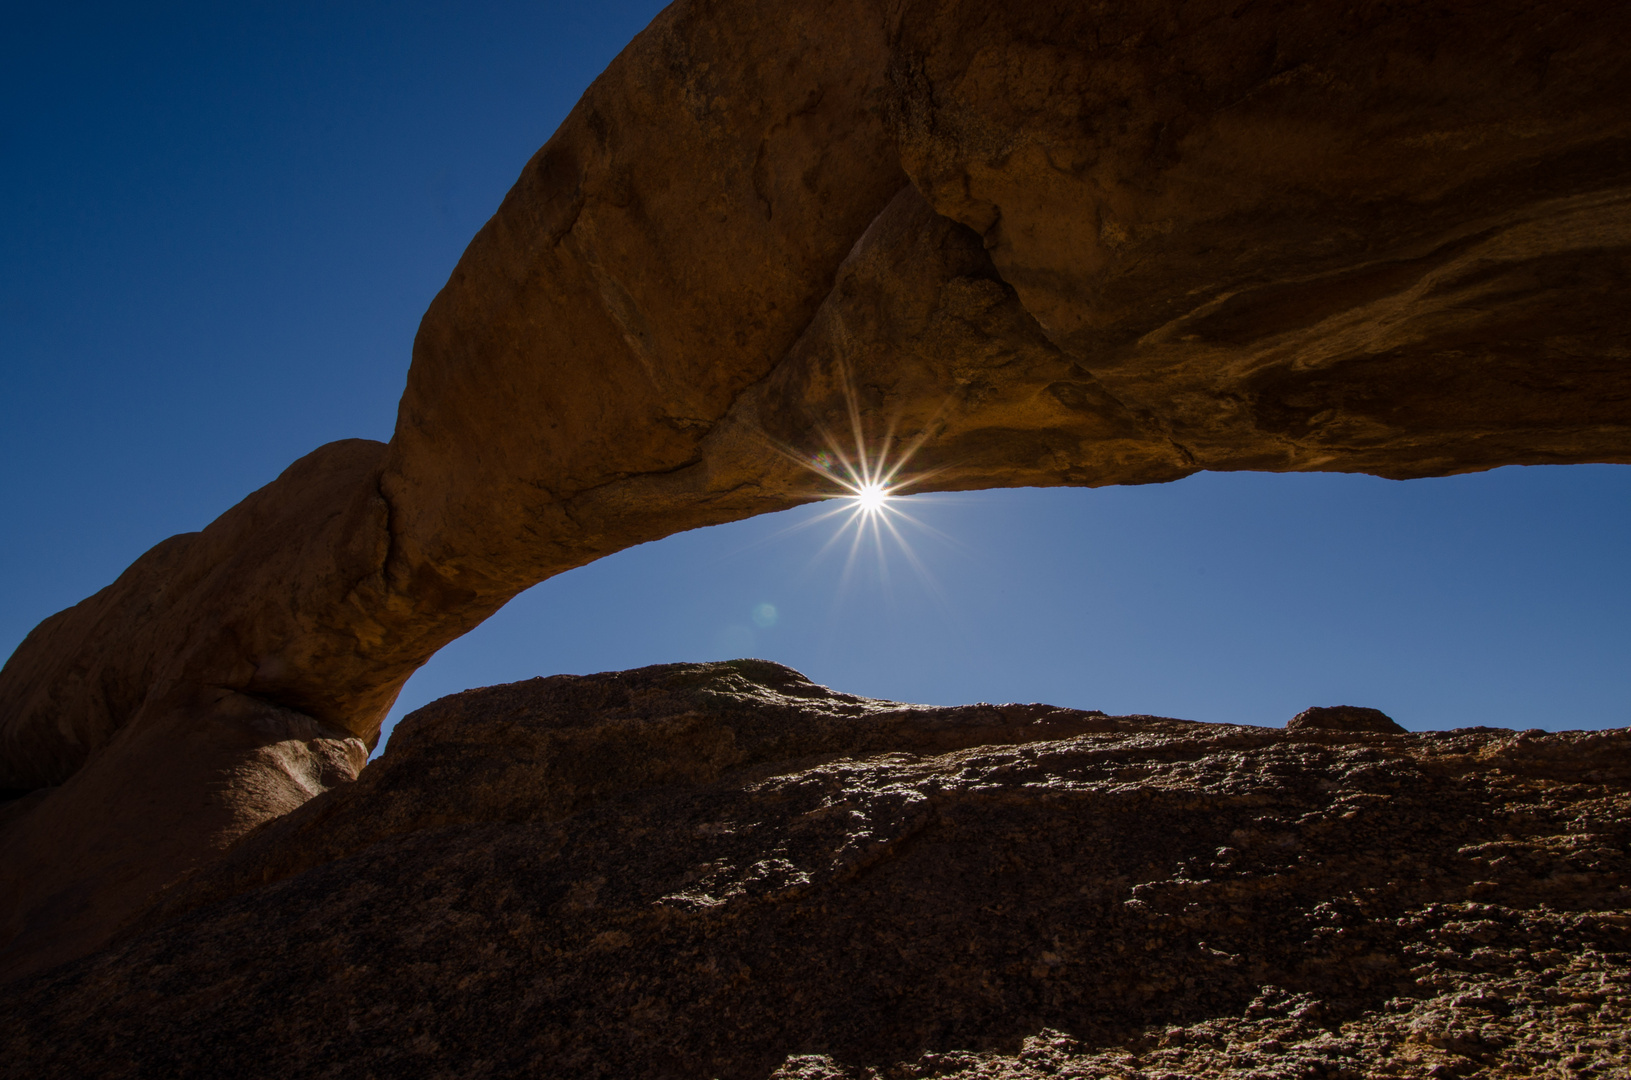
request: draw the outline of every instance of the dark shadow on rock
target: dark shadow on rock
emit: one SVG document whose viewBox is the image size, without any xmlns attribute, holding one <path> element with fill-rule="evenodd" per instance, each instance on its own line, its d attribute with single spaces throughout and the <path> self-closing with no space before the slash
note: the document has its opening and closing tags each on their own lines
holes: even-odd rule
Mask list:
<svg viewBox="0 0 1631 1080">
<path fill-rule="evenodd" d="M 774 663 L 743 661 L 538 680 L 454 695 L 405 720 L 379 763 L 242 841 L 221 864 L 193 875 L 116 947 L 6 989 L 0 1031 L 14 1075 L 514 1075 L 725 1078 L 973 1075 L 1031 1077 L 1066 1068 L 1242 1076 L 1271 1059 L 1301 1075 L 1359 1075 L 1386 1060 L 1505 1062 L 1623 1024 L 1631 919 L 1620 913 L 1631 878 L 1631 737 L 1625 732 L 1543 734 L 1484 731 L 1391 735 L 1323 730 L 1315 734 L 1019 705 L 929 708 L 835 694 Z M 1570 1012 L 1569 979 L 1595 988 L 1590 1011 Z"/>
<path fill-rule="evenodd" d="M 1286 725 L 1287 730 L 1313 730 L 1363 732 L 1386 734 L 1404 734 L 1407 730 L 1380 710 L 1364 707 L 1342 705 L 1323 707 L 1311 707 L 1294 716 Z"/>
</svg>

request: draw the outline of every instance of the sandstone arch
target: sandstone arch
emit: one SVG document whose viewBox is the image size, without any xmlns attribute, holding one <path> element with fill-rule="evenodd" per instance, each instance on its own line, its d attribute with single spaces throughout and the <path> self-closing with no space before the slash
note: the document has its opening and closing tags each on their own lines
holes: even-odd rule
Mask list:
<svg viewBox="0 0 1631 1080">
<path fill-rule="evenodd" d="M 1353 7 L 1309 3 L 1050 3 L 680 0 L 625 49 L 533 160 L 424 316 L 392 443 L 352 441 L 319 448 L 201 532 L 161 543 L 103 592 L 41 624 L 0 672 L 0 785 L 44 791 L 9 806 L 0 901 L 12 971 L 82 952 L 187 867 L 359 766 L 399 686 L 432 653 L 536 581 L 637 542 L 804 502 L 809 480 L 765 441 L 800 447 L 843 419 L 847 378 L 869 413 L 920 437 L 934 488 L 1156 482 L 1204 469 L 1363 471 L 1403 478 L 1537 462 L 1631 462 L 1631 352 L 1624 321 L 1631 275 L 1631 77 L 1620 51 L 1631 15 L 1601 4 Z"/>
</svg>

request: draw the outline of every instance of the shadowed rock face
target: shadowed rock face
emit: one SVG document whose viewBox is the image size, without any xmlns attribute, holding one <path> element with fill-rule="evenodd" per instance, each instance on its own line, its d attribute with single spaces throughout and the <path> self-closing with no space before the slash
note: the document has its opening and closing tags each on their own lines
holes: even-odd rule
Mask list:
<svg viewBox="0 0 1631 1080">
<path fill-rule="evenodd" d="M 1321 3 L 1053 3 L 683 0 L 667 9 L 596 81 L 473 241 L 422 322 L 393 440 L 322 446 L 204 530 L 161 543 L 100 594 L 41 623 L 0 672 L 0 787 L 53 790 L 0 832 L 0 863 L 43 868 L 0 880 L 0 972 L 30 967 L 101 940 L 162 884 L 223 849 L 283 801 L 260 796 L 266 749 L 295 741 L 325 760 L 372 742 L 397 691 L 416 666 L 530 584 L 629 545 L 818 498 L 832 484 L 798 464 L 857 418 L 868 439 L 916 446 L 917 490 L 1167 481 L 1200 469 L 1359 470 L 1402 479 L 1530 462 L 1631 462 L 1631 353 L 1624 322 L 1631 276 L 1631 73 L 1621 55 L 1631 11 L 1601 3 L 1358 6 L 1338 12 Z M 284 718 L 270 728 L 241 722 L 261 708 Z"/>
<path fill-rule="evenodd" d="M 1539 1075 L 1570 1059 L 1610 1076 L 1631 1068 L 1631 732 L 1520 733 L 1487 729 L 1399 735 L 1213 725 L 1021 705 L 928 708 L 834 694 L 773 663 L 741 661 L 545 679 L 457 694 L 414 713 L 368 771 L 245 838 L 225 859 L 184 879 L 113 948 L 11 986 L 0 998 L 7 1075 L 820 1077 L 1313 1076 Z"/>
<path fill-rule="evenodd" d="M 1402 734 L 1407 730 L 1378 709 L 1350 706 L 1309 707 L 1286 723 L 1288 730 L 1323 730 L 1359 732 L 1364 731 L 1386 734 Z"/>
</svg>

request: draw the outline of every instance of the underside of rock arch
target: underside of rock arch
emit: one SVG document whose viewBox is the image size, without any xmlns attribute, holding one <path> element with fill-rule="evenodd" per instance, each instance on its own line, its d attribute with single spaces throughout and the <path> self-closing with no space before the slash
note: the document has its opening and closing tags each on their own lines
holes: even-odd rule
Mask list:
<svg viewBox="0 0 1631 1080">
<path fill-rule="evenodd" d="M 421 323 L 393 440 L 324 445 L 199 532 L 165 540 L 102 592 L 40 624 L 0 672 L 0 786 L 33 793 L 5 805 L 0 913 L 6 971 L 25 972 L 83 953 L 255 826 L 356 775 L 401 684 L 431 655 L 533 583 L 640 541 L 808 502 L 825 488 L 806 460 L 836 436 L 912 446 L 912 490 L 1163 482 L 1201 470 L 1352 471 L 1404 479 L 1526 463 L 1631 462 L 1631 90 L 1631 13 L 1604 3 L 1527 4 L 1113 3 L 821 0 L 679 2 L 662 13 L 597 80 L 472 242 Z"/>
</svg>

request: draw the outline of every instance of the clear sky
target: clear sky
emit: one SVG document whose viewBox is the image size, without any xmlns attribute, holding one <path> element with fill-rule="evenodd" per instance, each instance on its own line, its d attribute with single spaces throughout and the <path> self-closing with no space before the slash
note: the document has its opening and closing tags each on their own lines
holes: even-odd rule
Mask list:
<svg viewBox="0 0 1631 1080">
<path fill-rule="evenodd" d="M 0 46 L 0 632 L 3 656 L 41 619 L 108 584 L 135 557 L 168 534 L 197 529 L 315 445 L 346 436 L 388 439 L 418 319 L 470 238 L 595 74 L 657 12 L 659 4 L 57 4 L 11 10 Z M 1604 727 L 1631 723 L 1631 466 L 1523 468 L 1408 484 L 1346 476 L 1205 475 L 1152 488 L 986 492 L 905 500 L 923 528 L 904 528 L 926 576 L 896 547 L 863 550 L 846 575 L 848 545 L 815 507 L 674 537 L 622 553 L 540 585 L 435 659 L 410 682 L 393 717 L 449 691 L 538 675 L 750 655 L 781 661 L 843 691 L 941 704 L 1012 700 L 1276 725 L 1310 704 L 1378 706 L 1408 726 Z"/>
</svg>

